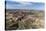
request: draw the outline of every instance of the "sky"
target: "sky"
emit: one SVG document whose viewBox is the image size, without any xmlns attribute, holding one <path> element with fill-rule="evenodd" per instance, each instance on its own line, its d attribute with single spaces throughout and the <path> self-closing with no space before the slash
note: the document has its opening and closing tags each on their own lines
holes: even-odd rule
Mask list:
<svg viewBox="0 0 46 31">
<path fill-rule="evenodd" d="M 26 0 L 6 0 L 6 9 L 31 9 L 40 10 L 44 10 L 44 3 L 38 2 L 32 2 L 29 0 L 30 1 Z"/>
</svg>

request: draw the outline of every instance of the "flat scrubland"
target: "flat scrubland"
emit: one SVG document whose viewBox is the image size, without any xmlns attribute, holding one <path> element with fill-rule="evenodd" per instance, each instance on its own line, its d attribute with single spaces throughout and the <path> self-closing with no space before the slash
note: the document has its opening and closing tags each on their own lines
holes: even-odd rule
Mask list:
<svg viewBox="0 0 46 31">
<path fill-rule="evenodd" d="M 18 30 L 31 29 L 39 29 L 44 28 L 44 10 L 31 10 L 19 9 L 14 9 L 16 10 L 11 9 L 13 10 L 7 9 L 6 12 L 5 16 L 6 15 L 5 21 L 7 22 L 5 22 L 6 28 L 5 26 L 6 30 Z"/>
</svg>

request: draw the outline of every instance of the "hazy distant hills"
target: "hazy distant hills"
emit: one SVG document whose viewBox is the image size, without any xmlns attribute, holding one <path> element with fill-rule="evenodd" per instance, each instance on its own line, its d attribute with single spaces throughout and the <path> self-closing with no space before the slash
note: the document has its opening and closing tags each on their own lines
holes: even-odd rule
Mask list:
<svg viewBox="0 0 46 31">
<path fill-rule="evenodd" d="M 6 11 L 45 11 L 43 10 L 39 10 L 27 9 L 6 9 Z"/>
<path fill-rule="evenodd" d="M 36 10 L 30 9 L 32 10 L 28 9 L 6 9 L 6 12 L 10 11 L 9 12 L 21 11 L 25 12 L 36 11 L 34 12 L 38 11 L 43 12 L 45 10 Z"/>
</svg>

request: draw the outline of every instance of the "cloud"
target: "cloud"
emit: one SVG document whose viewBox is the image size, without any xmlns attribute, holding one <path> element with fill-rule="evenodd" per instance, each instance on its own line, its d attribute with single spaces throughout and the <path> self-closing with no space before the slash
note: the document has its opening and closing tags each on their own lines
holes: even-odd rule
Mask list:
<svg viewBox="0 0 46 31">
<path fill-rule="evenodd" d="M 18 8 L 19 9 L 24 9 L 22 8 L 27 9 L 25 8 L 30 9 L 44 9 L 44 3 L 40 3 L 34 2 L 24 2 L 12 1 L 7 1 L 6 4 L 6 8 L 9 9 L 14 9 Z"/>
<path fill-rule="evenodd" d="M 6 5 L 18 6 L 31 6 L 32 4 L 33 3 L 27 2 L 18 2 L 14 1 L 16 2 L 10 1 L 5 2 L 8 3 Z"/>
</svg>

